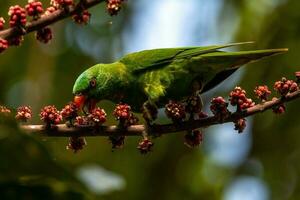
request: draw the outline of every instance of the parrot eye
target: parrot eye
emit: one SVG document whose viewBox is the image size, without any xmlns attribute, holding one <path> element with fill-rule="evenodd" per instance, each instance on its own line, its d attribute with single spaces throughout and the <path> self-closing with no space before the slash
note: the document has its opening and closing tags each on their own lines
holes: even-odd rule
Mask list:
<svg viewBox="0 0 300 200">
<path fill-rule="evenodd" d="M 92 78 L 94 79 L 90 80 L 90 87 L 94 88 L 96 85 L 96 79 Z"/>
</svg>

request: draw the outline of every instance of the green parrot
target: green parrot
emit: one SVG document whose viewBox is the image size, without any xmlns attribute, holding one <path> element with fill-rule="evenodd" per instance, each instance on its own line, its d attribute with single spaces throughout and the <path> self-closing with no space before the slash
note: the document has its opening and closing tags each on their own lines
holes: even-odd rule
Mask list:
<svg viewBox="0 0 300 200">
<path fill-rule="evenodd" d="M 196 92 L 200 94 L 205 92 L 211 89 L 223 81 L 232 74 L 240 67 L 247 63 L 252 62 L 271 55 L 282 53 L 287 51 L 287 49 L 274 49 L 247 51 L 231 52 L 220 51 L 220 49 L 249 43 L 249 42 L 216 46 L 169 48 L 146 50 L 129 54 L 114 63 L 106 64 L 97 64 L 84 71 L 76 80 L 73 88 L 74 100 L 78 107 L 83 108 L 93 109 L 96 103 L 105 99 L 117 103 L 121 102 L 129 104 L 134 112 L 140 112 L 144 110 L 162 107 L 170 100 L 178 101 Z M 147 116 L 153 120 L 156 116 Z"/>
</svg>

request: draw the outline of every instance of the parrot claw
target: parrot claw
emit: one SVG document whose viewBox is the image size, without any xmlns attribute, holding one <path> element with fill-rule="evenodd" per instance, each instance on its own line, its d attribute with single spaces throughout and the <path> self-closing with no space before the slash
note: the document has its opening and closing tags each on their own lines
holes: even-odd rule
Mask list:
<svg viewBox="0 0 300 200">
<path fill-rule="evenodd" d="M 147 125 L 151 126 L 157 117 L 158 111 L 158 109 L 156 105 L 148 101 L 144 103 L 142 109 L 143 117 L 145 120 L 147 124 Z"/>
</svg>

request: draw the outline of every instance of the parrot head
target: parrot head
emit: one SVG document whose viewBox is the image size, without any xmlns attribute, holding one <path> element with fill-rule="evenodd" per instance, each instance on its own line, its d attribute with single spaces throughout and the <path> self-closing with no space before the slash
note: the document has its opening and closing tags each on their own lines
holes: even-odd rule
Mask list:
<svg viewBox="0 0 300 200">
<path fill-rule="evenodd" d="M 106 84 L 108 80 L 107 74 L 105 73 L 99 73 L 100 65 L 96 65 L 92 67 L 83 72 L 77 79 L 73 87 L 74 102 L 78 108 L 83 109 L 87 107 L 90 112 L 96 105 L 96 103 L 107 96 L 105 93 L 106 89 Z"/>
</svg>

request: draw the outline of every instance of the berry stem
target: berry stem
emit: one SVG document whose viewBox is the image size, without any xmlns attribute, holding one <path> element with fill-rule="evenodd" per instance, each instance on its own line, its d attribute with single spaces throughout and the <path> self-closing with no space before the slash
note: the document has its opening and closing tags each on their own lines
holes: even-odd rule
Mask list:
<svg viewBox="0 0 300 200">
<path fill-rule="evenodd" d="M 300 98 L 300 88 L 296 91 L 288 94 L 283 98 L 279 98 L 268 101 L 254 106 L 244 110 L 240 112 L 235 112 L 228 115 L 223 121 L 219 121 L 219 117 L 214 116 L 192 121 L 183 121 L 179 127 L 173 124 L 159 125 L 154 125 L 150 127 L 151 131 L 148 132 L 149 135 L 156 134 L 165 134 L 179 132 L 194 129 L 208 127 L 213 125 L 226 123 L 230 122 L 234 122 L 240 119 L 266 111 L 271 109 L 274 107 L 294 100 Z M 144 131 L 147 129 L 144 125 L 133 125 L 121 130 L 118 126 L 100 126 L 99 129 L 95 130 L 94 126 L 88 126 L 68 127 L 64 124 L 58 124 L 55 129 L 47 130 L 44 125 L 21 125 L 20 128 L 24 131 L 30 134 L 39 134 L 45 136 L 65 137 L 80 136 L 106 136 L 122 134 L 124 136 L 143 136 Z"/>
<path fill-rule="evenodd" d="M 70 6 L 68 10 L 63 9 L 59 9 L 48 15 L 42 17 L 37 20 L 30 22 L 28 22 L 24 28 L 24 30 L 20 30 L 20 28 L 16 27 L 4 29 L 5 30 L 0 31 L 0 38 L 5 39 L 7 39 L 22 35 L 28 34 L 28 33 L 36 31 L 49 25 L 55 23 L 71 16 L 79 11 L 83 9 L 87 9 L 105 1 L 106 0 L 85 0 L 75 6 Z"/>
</svg>

